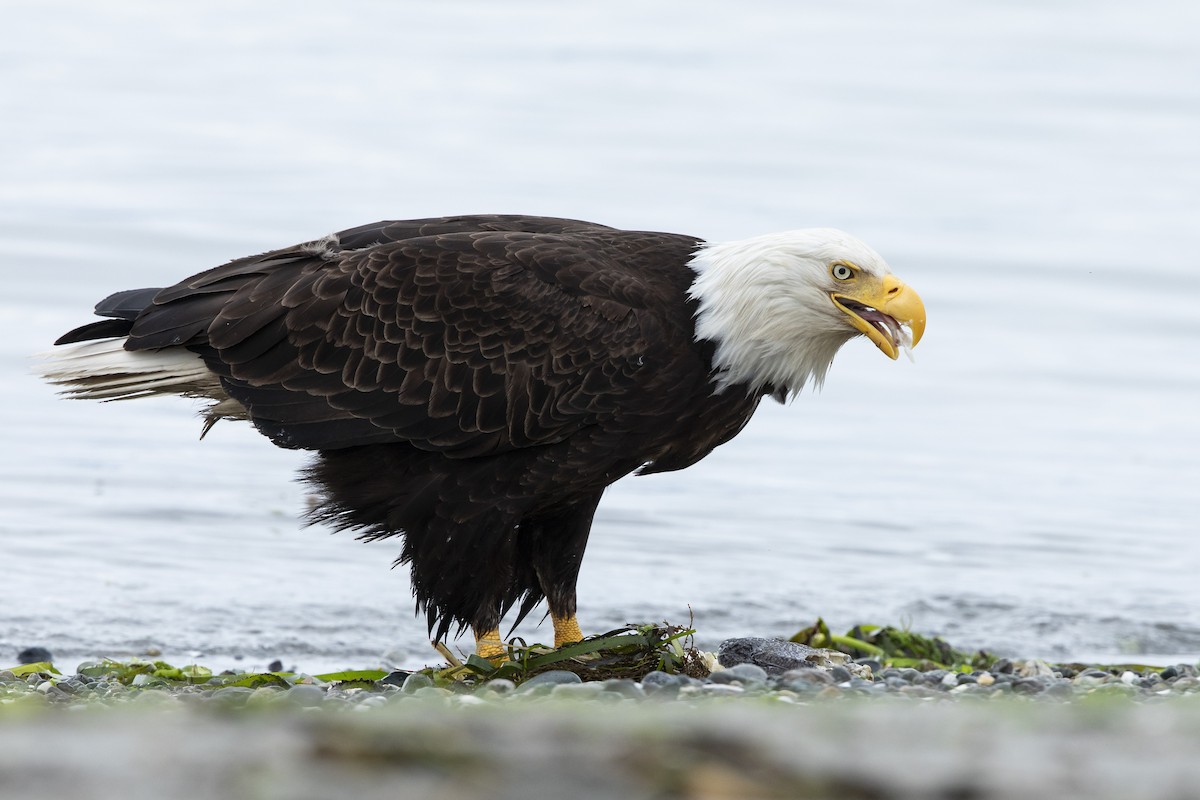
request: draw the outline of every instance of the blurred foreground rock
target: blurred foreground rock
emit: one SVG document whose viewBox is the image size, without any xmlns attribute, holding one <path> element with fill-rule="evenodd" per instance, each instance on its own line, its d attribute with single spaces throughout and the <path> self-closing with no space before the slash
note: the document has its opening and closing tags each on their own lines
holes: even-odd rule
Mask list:
<svg viewBox="0 0 1200 800">
<path fill-rule="evenodd" d="M 1196 796 L 1200 773 L 1194 745 L 1200 735 L 1200 706 L 1189 702 L 1146 704 L 915 703 L 876 700 L 804 706 L 718 701 L 699 706 L 648 702 L 610 704 L 547 699 L 504 705 L 451 706 L 431 697 L 387 708 L 325 713 L 283 708 L 232 713 L 184 705 L 166 709 L 135 705 L 107 709 L 0 716 L 0 797 L 90 800 L 157 798 L 299 800 L 334 797 L 368 800 L 404 797 L 507 800 L 566 797 L 611 800 L 678 798 L 856 798 L 924 800 L 931 798 L 1097 800 L 1172 800 Z"/>
</svg>

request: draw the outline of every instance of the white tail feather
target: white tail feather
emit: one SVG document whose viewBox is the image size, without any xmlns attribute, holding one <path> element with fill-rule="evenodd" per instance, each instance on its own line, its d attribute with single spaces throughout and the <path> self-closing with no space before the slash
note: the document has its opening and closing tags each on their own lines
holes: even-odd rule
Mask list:
<svg viewBox="0 0 1200 800">
<path fill-rule="evenodd" d="M 199 356 L 181 347 L 156 351 L 128 351 L 123 348 L 124 338 L 89 341 L 63 347 L 44 354 L 37 368 L 45 380 L 63 388 L 63 394 L 76 399 L 119 400 L 158 395 L 181 395 L 222 401 L 228 399 L 217 378 L 206 366 Z"/>
</svg>

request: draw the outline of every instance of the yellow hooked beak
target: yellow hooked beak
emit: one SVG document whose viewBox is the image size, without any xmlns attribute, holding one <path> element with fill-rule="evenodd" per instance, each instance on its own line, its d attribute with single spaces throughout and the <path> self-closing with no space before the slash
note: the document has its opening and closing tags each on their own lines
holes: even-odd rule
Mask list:
<svg viewBox="0 0 1200 800">
<path fill-rule="evenodd" d="M 915 347 L 923 336 L 926 324 L 926 313 L 922 300 L 916 292 L 893 275 L 889 274 L 878 281 L 872 281 L 861 287 L 846 286 L 849 291 L 831 293 L 832 302 L 848 316 L 851 324 L 868 338 L 889 358 L 896 359 L 902 347 Z M 902 326 L 908 326 L 911 336 L 904 330 Z"/>
</svg>

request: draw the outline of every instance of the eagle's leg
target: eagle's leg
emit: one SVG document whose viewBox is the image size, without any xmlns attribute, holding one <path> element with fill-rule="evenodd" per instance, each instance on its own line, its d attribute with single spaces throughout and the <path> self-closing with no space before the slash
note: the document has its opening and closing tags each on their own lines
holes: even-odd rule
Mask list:
<svg viewBox="0 0 1200 800">
<path fill-rule="evenodd" d="M 583 636 L 582 632 L 574 612 L 562 617 L 551 614 L 555 637 L 554 643 L 556 648 L 582 640 Z"/>
<path fill-rule="evenodd" d="M 532 552 L 532 562 L 540 589 L 547 602 L 554 631 L 554 646 L 559 647 L 582 640 L 583 635 L 576 616 L 576 585 L 594 514 L 602 493 L 598 493 L 562 512 L 540 520 L 537 543 Z"/>
<path fill-rule="evenodd" d="M 495 661 L 504 660 L 507 656 L 507 651 L 501 638 L 499 628 L 492 628 L 488 630 L 481 630 L 475 627 L 473 630 L 476 641 L 476 653 L 483 658 Z"/>
</svg>

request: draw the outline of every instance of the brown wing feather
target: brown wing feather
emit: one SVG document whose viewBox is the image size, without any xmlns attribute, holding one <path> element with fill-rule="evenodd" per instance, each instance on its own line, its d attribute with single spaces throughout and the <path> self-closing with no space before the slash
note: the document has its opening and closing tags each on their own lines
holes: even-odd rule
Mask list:
<svg viewBox="0 0 1200 800">
<path fill-rule="evenodd" d="M 394 440 L 456 456 L 482 455 L 559 441 L 586 427 L 613 421 L 631 394 L 661 399 L 662 369 L 690 355 L 690 315 L 682 303 L 689 277 L 684 263 L 697 242 L 689 237 L 623 232 L 579 221 L 515 217 L 461 217 L 376 224 L 348 231 L 326 240 L 230 263 L 164 290 L 136 321 L 127 346 L 134 350 L 183 343 L 200 353 L 261 430 L 282 446 L 325 450 Z"/>
</svg>

